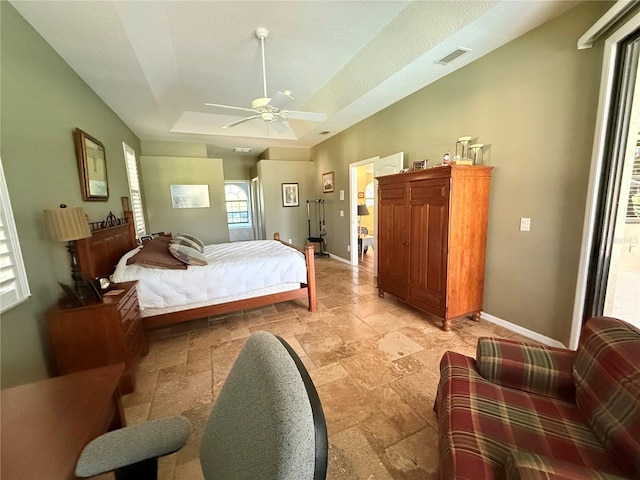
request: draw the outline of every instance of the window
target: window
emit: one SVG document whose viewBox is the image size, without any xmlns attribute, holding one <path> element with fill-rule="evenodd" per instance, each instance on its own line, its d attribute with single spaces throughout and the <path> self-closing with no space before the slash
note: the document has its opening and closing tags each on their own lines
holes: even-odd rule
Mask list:
<svg viewBox="0 0 640 480">
<path fill-rule="evenodd" d="M 640 223 L 640 140 L 637 142 L 634 161 L 632 169 L 632 175 L 629 195 L 627 205 L 626 219 L 627 223 Z"/>
<path fill-rule="evenodd" d="M 227 219 L 228 225 L 234 227 L 247 227 L 251 226 L 249 208 L 248 182 L 225 182 L 225 192 Z"/>
<path fill-rule="evenodd" d="M 6 311 L 24 301 L 29 297 L 30 293 L 13 215 L 1 161 L 0 159 L 0 313 Z"/>
<path fill-rule="evenodd" d="M 146 230 L 140 185 L 140 181 L 135 152 L 131 147 L 123 143 L 128 180 L 129 185 L 130 197 L 136 235 L 138 239 L 146 235 Z"/>
<path fill-rule="evenodd" d="M 369 207 L 373 208 L 374 204 L 374 182 L 372 181 L 365 186 L 365 204 Z"/>
</svg>

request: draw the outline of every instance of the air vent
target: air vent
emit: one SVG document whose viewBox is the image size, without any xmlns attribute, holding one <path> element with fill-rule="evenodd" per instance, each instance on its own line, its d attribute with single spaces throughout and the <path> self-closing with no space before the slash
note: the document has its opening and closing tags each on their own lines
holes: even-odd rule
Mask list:
<svg viewBox="0 0 640 480">
<path fill-rule="evenodd" d="M 322 135 L 326 135 L 332 132 L 328 130 L 322 130 L 324 131 L 320 131 L 319 134 Z"/>
<path fill-rule="evenodd" d="M 435 62 L 434 63 L 442 65 L 446 65 L 455 59 L 468 52 L 472 50 L 471 49 L 463 47 L 458 47 L 456 50 L 446 56 Z"/>
<path fill-rule="evenodd" d="M 234 152 L 244 153 L 248 153 L 252 151 L 252 148 L 248 147 L 234 147 Z"/>
</svg>

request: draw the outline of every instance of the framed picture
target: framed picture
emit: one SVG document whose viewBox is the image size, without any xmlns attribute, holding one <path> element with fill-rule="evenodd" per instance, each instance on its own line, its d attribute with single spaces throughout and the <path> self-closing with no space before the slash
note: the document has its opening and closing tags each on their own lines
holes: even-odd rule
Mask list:
<svg viewBox="0 0 640 480">
<path fill-rule="evenodd" d="M 170 185 L 172 208 L 206 208 L 210 207 L 209 190 L 209 185 Z"/>
<path fill-rule="evenodd" d="M 283 207 L 299 207 L 299 183 L 282 183 L 282 197 Z"/>
<path fill-rule="evenodd" d="M 358 198 L 365 198 L 365 193 L 363 192 L 358 192 Z"/>
<path fill-rule="evenodd" d="M 322 176 L 322 189 L 323 193 L 329 193 L 334 191 L 334 173 L 332 170 L 331 172 L 323 173 Z"/>
<path fill-rule="evenodd" d="M 412 169 L 413 171 L 426 169 L 427 167 L 427 160 L 422 160 L 418 161 L 414 161 L 412 165 Z"/>
<path fill-rule="evenodd" d="M 107 174 L 105 148 L 103 144 L 95 138 L 76 127 L 74 135 L 81 187 L 82 196 L 84 201 L 107 201 L 109 197 L 109 192 Z"/>
</svg>

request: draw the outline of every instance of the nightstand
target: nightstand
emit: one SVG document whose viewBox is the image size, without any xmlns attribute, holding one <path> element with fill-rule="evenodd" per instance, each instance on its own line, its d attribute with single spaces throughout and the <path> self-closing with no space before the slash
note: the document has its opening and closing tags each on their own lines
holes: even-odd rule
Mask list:
<svg viewBox="0 0 640 480">
<path fill-rule="evenodd" d="M 117 363 L 125 363 L 125 369 L 120 386 L 122 394 L 133 392 L 135 385 L 135 370 L 141 356 L 148 354 L 148 345 L 142 326 L 135 281 L 111 285 L 110 292 L 122 291 L 114 295 L 105 295 L 101 302 L 95 301 L 86 306 L 67 308 L 57 306 L 51 309 L 47 315 L 53 351 L 59 376 L 71 373 Z"/>
</svg>

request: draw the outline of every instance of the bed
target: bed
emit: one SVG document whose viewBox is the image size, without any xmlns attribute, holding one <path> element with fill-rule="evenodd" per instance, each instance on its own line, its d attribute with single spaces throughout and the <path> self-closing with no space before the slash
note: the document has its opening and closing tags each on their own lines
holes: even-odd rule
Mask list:
<svg viewBox="0 0 640 480">
<path fill-rule="evenodd" d="M 315 311 L 317 306 L 315 279 L 314 249 L 312 245 L 306 247 L 304 251 L 281 241 L 277 232 L 272 241 L 243 242 L 219 245 L 205 246 L 206 257 L 222 262 L 213 268 L 213 273 L 204 274 L 206 267 L 189 266 L 187 270 L 174 270 L 162 271 L 133 265 L 123 266 L 137 247 L 130 212 L 125 212 L 125 220 L 121 224 L 95 230 L 89 238 L 78 240 L 78 257 L 83 278 L 87 280 L 114 275 L 114 281 L 138 280 L 138 294 L 140 301 L 143 327 L 148 329 L 201 318 L 302 298 L 307 298 L 309 311 Z M 276 258 L 274 263 L 270 263 L 274 257 L 281 255 L 285 250 L 298 257 L 295 281 L 291 281 L 291 275 L 283 273 L 282 262 Z M 206 283 L 217 284 L 224 283 L 215 298 L 207 298 L 195 288 Z M 151 272 L 152 283 L 163 286 L 164 294 L 153 293 L 144 276 L 137 278 L 144 269 Z M 247 279 L 247 292 L 233 288 L 231 279 L 237 279 L 244 275 Z M 257 271 L 269 274 L 261 276 L 250 269 L 253 261 L 259 267 Z M 170 297 L 180 299 L 176 304 L 171 304 Z M 195 283 L 189 286 L 189 282 L 195 278 Z M 225 253 L 225 248 L 230 249 L 231 253 Z M 304 270 L 300 273 L 300 261 Z M 234 261 L 241 266 L 234 266 Z M 236 260 L 230 261 L 234 255 Z M 240 267 L 241 271 L 233 270 Z"/>
</svg>

